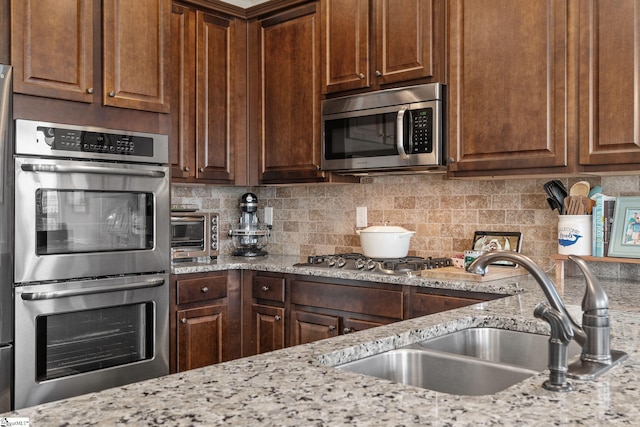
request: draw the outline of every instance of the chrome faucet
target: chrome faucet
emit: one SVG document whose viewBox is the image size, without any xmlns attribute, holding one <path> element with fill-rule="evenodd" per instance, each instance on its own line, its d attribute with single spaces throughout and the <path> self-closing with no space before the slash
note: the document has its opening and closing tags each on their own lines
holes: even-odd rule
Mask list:
<svg viewBox="0 0 640 427">
<path fill-rule="evenodd" d="M 593 379 L 610 369 L 616 364 L 627 358 L 627 353 L 610 350 L 610 323 L 608 311 L 609 305 L 608 298 L 604 290 L 583 259 L 572 255 L 567 257 L 579 267 L 585 277 L 586 288 L 582 304 L 583 315 L 582 326 L 578 325 L 567 311 L 551 280 L 540 267 L 525 255 L 512 251 L 498 250 L 486 253 L 474 260 L 467 270 L 473 273 L 484 275 L 489 264 L 499 261 L 511 261 L 527 269 L 542 289 L 553 310 L 551 312 L 541 307 L 536 308 L 534 314 L 549 323 L 552 329 L 552 336 L 550 340 L 549 367 L 552 372 L 550 380 L 551 388 L 564 389 L 562 376 L 557 377 L 558 372 L 563 371 L 567 356 L 567 345 L 573 338 L 582 348 L 580 359 L 568 365 L 568 377 L 580 379 Z"/>
</svg>

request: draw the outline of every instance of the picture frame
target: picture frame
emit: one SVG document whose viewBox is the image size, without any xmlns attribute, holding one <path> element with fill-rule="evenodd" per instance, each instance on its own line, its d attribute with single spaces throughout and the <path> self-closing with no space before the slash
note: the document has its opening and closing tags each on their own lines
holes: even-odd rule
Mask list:
<svg viewBox="0 0 640 427">
<path fill-rule="evenodd" d="M 471 250 L 482 250 L 489 251 L 498 249 L 505 250 L 511 250 L 517 252 L 521 252 L 522 240 L 522 232 L 488 231 L 475 231 Z M 519 265 L 509 261 L 497 261 L 490 265 L 497 265 L 515 267 Z"/>
<path fill-rule="evenodd" d="M 611 257 L 640 258 L 640 196 L 627 196 L 625 197 L 617 197 L 616 200 L 613 217 L 614 219 L 607 256 Z"/>
</svg>

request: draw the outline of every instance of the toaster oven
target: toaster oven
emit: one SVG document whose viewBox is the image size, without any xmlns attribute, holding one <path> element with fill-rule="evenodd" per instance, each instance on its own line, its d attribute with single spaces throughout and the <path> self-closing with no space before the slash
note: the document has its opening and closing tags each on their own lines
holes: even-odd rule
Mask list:
<svg viewBox="0 0 640 427">
<path fill-rule="evenodd" d="M 171 217 L 171 255 L 172 261 L 187 260 L 204 257 L 216 258 L 219 254 L 219 233 L 218 229 L 219 221 L 219 216 L 217 213 L 195 212 L 172 212 Z"/>
</svg>

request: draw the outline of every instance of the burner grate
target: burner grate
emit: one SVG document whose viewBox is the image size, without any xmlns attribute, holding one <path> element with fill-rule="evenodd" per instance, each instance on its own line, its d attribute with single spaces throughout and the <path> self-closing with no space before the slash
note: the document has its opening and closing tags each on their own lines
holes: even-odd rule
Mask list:
<svg viewBox="0 0 640 427">
<path fill-rule="evenodd" d="M 433 269 L 451 266 L 452 262 L 450 258 L 425 258 L 413 256 L 409 256 L 400 258 L 370 258 L 358 253 L 342 253 L 344 254 L 322 255 L 318 255 L 308 256 L 306 264 L 300 263 L 295 266 L 307 266 L 333 268 L 338 268 L 346 270 L 357 270 L 374 271 L 389 274 L 408 274 L 426 269 Z"/>
</svg>

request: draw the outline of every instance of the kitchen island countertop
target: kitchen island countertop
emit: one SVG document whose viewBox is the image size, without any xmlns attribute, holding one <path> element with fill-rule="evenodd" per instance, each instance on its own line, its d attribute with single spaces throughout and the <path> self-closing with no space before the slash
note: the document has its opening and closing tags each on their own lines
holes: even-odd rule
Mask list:
<svg viewBox="0 0 640 427">
<path fill-rule="evenodd" d="M 575 391 L 564 393 L 549 392 L 540 386 L 549 374 L 545 371 L 496 394 L 484 396 L 458 396 L 421 389 L 335 369 L 334 365 L 467 327 L 486 326 L 537 332 L 548 331 L 547 325 L 533 316 L 533 309 L 545 296 L 529 275 L 500 280 L 495 283 L 443 282 L 436 279 L 398 278 L 367 275 L 361 279 L 429 286 L 443 286 L 464 289 L 479 287 L 517 292 L 512 296 L 312 343 L 141 382 L 7 413 L 1 416 L 28 417 L 32 426 L 142 425 L 199 426 L 223 425 L 246 426 L 264 425 L 295 426 L 379 425 L 485 426 L 538 425 L 634 425 L 640 418 L 639 391 L 640 367 L 637 362 L 640 349 L 640 281 L 600 279 L 610 298 L 612 348 L 630 353 L 628 359 L 594 381 L 571 380 Z M 312 269 L 298 270 L 292 267 L 292 257 L 270 257 L 259 260 L 221 260 L 212 267 L 182 265 L 173 269 L 174 274 L 240 268 L 289 273 L 337 276 Z M 578 277 L 566 279 L 562 297 L 573 317 L 580 323 L 584 279 Z"/>
</svg>

